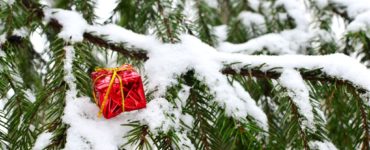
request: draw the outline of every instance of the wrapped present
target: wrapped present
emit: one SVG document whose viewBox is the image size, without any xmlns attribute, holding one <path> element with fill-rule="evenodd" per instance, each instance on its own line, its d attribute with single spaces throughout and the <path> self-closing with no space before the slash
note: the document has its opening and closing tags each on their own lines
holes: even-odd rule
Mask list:
<svg viewBox="0 0 370 150">
<path fill-rule="evenodd" d="M 125 111 L 130 111 L 140 109 L 146 107 L 146 101 L 141 76 L 133 69 L 131 65 L 124 65 L 117 68 L 99 68 L 94 71 L 91 75 L 93 80 L 93 95 L 96 103 L 100 109 L 98 116 L 104 115 L 103 116 L 108 119 L 114 117 Z"/>
</svg>

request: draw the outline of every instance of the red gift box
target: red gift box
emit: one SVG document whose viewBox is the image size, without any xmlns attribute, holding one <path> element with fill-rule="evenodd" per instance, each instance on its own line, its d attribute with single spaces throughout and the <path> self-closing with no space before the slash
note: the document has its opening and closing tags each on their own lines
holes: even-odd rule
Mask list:
<svg viewBox="0 0 370 150">
<path fill-rule="evenodd" d="M 130 111 L 140 109 L 146 107 L 146 101 L 141 76 L 133 69 L 131 65 L 124 65 L 118 68 L 99 68 L 94 71 L 91 75 L 93 80 L 93 95 L 96 103 L 100 109 L 99 116 L 103 115 L 104 117 L 108 119 L 116 116 L 122 112 L 126 111 Z"/>
</svg>

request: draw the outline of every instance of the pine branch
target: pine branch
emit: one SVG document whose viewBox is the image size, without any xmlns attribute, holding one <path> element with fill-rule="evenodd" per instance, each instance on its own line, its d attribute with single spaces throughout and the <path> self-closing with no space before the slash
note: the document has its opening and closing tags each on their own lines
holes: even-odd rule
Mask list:
<svg viewBox="0 0 370 150">
<path fill-rule="evenodd" d="M 214 46 L 216 43 L 215 36 L 212 32 L 211 26 L 209 25 L 213 25 L 215 24 L 211 17 L 214 17 L 209 15 L 212 14 L 211 9 L 203 0 L 196 0 L 195 3 L 198 17 L 196 21 L 199 27 L 199 38 L 201 39 L 212 46 Z"/>
<path fill-rule="evenodd" d="M 163 19 L 161 20 L 163 20 L 163 24 L 165 25 L 167 37 L 168 37 L 171 43 L 174 43 L 175 41 L 175 37 L 171 27 L 169 18 L 166 15 L 165 17 L 164 10 L 164 9 L 160 1 L 161 0 L 156 0 L 157 4 L 157 7 L 160 15 Z"/>
<path fill-rule="evenodd" d="M 88 33 L 84 33 L 84 38 L 88 41 L 99 46 L 118 52 L 124 55 L 137 60 L 141 60 L 146 61 L 144 60 L 150 59 L 149 58 L 145 52 L 139 51 L 130 51 L 125 48 L 109 42 L 98 36 Z M 229 75 L 241 74 L 242 75 L 251 76 L 259 78 L 264 78 L 277 79 L 280 75 L 279 73 L 275 72 L 263 72 L 259 70 L 251 70 L 242 69 L 239 73 L 235 70 L 229 67 L 227 67 L 222 70 L 223 75 L 224 74 Z M 350 82 L 343 80 L 339 80 L 335 78 L 327 76 L 319 76 L 313 75 L 309 73 L 302 73 L 301 71 L 302 76 L 305 80 L 309 80 L 316 81 L 333 83 L 342 84 L 353 86 Z M 51 27 L 58 31 L 63 27 L 55 20 L 52 20 L 49 24 Z M 364 92 L 365 90 L 363 89 L 359 89 L 359 91 Z"/>
<path fill-rule="evenodd" d="M 117 45 L 106 40 L 98 36 L 96 36 L 90 33 L 84 33 L 84 40 L 105 48 L 118 52 L 133 59 L 137 60 L 141 60 L 145 61 L 149 58 L 145 52 L 141 51 L 130 51 L 127 49 L 121 46 L 117 46 Z M 264 78 L 277 79 L 280 75 L 279 73 L 275 72 L 263 72 L 259 70 L 248 70 L 242 69 L 239 73 L 235 70 L 229 67 L 227 67 L 222 70 L 222 74 L 223 73 L 227 75 L 233 75 L 238 74 L 260 78 Z M 306 74 L 301 72 L 302 76 L 305 80 L 309 80 L 316 81 L 333 83 L 342 84 L 353 86 L 350 82 L 343 80 L 339 80 L 332 77 L 326 76 L 319 76 L 308 74 Z M 55 30 L 57 32 L 61 30 L 62 26 L 62 25 L 58 23 L 55 19 L 53 19 L 49 22 L 49 26 Z M 43 14 L 41 9 L 38 9 L 37 5 L 33 4 L 34 5 L 25 5 L 31 7 L 30 10 L 33 10 L 37 12 L 37 14 Z M 362 89 L 359 89 L 359 91 L 363 92 L 366 90 Z M 39 15 L 40 18 L 44 17 L 44 15 Z M 37 7 L 37 8 L 33 8 L 33 7 Z"/>
<path fill-rule="evenodd" d="M 370 144 L 369 146 L 370 140 L 370 131 L 368 121 L 368 116 L 364 107 L 366 107 L 366 106 L 363 102 L 359 95 L 357 94 L 355 89 L 353 87 L 349 87 L 351 92 L 354 95 L 357 102 L 357 104 L 360 110 L 361 122 L 362 122 L 361 127 L 362 127 L 364 132 L 364 136 L 362 140 L 362 150 L 366 150 L 370 148 Z"/>
<path fill-rule="evenodd" d="M 267 71 L 265 72 L 258 70 L 251 68 L 253 69 L 242 69 L 238 72 L 233 69 L 229 67 L 222 69 L 222 73 L 228 75 L 232 75 L 239 74 L 245 76 L 247 76 L 259 78 L 278 79 L 280 77 L 280 73 L 279 72 L 271 71 Z M 344 80 L 337 79 L 323 74 L 322 73 L 314 74 L 310 73 L 312 72 L 306 72 L 300 71 L 301 75 L 304 80 L 315 81 L 330 83 L 344 85 L 348 85 L 355 88 L 356 90 L 357 88 L 359 92 L 363 93 L 367 90 L 358 87 L 354 87 L 353 84 L 348 81 Z"/>
<path fill-rule="evenodd" d="M 301 126 L 302 124 L 302 123 L 299 118 L 300 116 L 298 112 L 298 110 L 297 106 L 293 103 L 291 99 L 289 98 L 291 102 L 292 106 L 291 107 L 294 118 L 295 121 L 299 123 L 299 131 L 303 142 L 303 146 L 305 150 L 309 150 L 308 142 L 307 137 L 307 135 L 304 129 L 303 130 Z"/>
</svg>

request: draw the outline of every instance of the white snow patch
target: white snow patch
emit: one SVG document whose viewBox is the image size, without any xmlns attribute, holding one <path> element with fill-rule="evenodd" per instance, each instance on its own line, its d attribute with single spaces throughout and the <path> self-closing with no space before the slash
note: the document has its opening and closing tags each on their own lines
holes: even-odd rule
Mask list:
<svg viewBox="0 0 370 150">
<path fill-rule="evenodd" d="M 34 102 L 36 101 L 36 97 L 34 93 L 35 92 L 33 92 L 29 89 L 28 89 L 24 91 L 26 98 L 33 103 Z"/>
<path fill-rule="evenodd" d="M 259 0 L 249 0 L 247 1 L 250 6 L 254 11 L 258 11 L 261 4 L 261 1 Z"/>
<path fill-rule="evenodd" d="M 315 3 L 318 8 L 322 9 L 326 7 L 326 5 L 327 7 L 329 3 L 328 0 L 314 0 Z"/>
<path fill-rule="evenodd" d="M 40 134 L 39 134 L 33 147 L 32 150 L 42 150 L 47 146 L 50 144 L 52 136 L 52 133 L 48 132 L 44 132 Z"/>
<path fill-rule="evenodd" d="M 114 0 L 93 0 L 96 2 L 94 10 L 95 15 L 97 15 L 97 19 L 96 20 L 97 22 L 102 24 L 106 21 L 112 16 L 114 8 L 117 6 L 118 1 Z"/>
<path fill-rule="evenodd" d="M 309 19 L 308 12 L 306 9 L 304 2 L 299 0 L 277 0 L 275 3 L 275 7 L 283 6 L 286 10 L 290 17 L 291 16 L 293 18 L 297 26 L 296 27 L 297 29 L 302 30 L 307 30 L 309 26 Z"/>
<path fill-rule="evenodd" d="M 44 15 L 45 15 L 44 19 L 48 22 L 52 21 L 50 20 L 52 19 L 56 19 L 60 25 L 61 24 L 63 26 L 61 31 L 58 35 L 58 36 L 66 41 L 75 42 L 81 42 L 83 39 L 83 35 L 88 25 L 86 21 L 84 19 L 82 15 L 74 11 L 70 11 L 61 9 L 55 9 L 45 8 L 44 11 Z"/>
<path fill-rule="evenodd" d="M 303 30 L 294 29 L 292 30 L 286 30 L 279 33 L 272 33 L 266 34 L 250 40 L 244 43 L 238 44 L 234 44 L 227 42 L 221 43 L 217 49 L 224 52 L 240 53 L 251 54 L 261 50 L 266 49 L 270 52 L 276 54 L 292 54 L 301 53 L 302 49 L 304 49 L 308 46 L 308 42 L 314 37 L 314 33 L 310 33 L 302 31 Z"/>
<path fill-rule="evenodd" d="M 0 37 L 0 44 L 5 43 L 6 39 L 6 34 L 1 34 Z"/>
<path fill-rule="evenodd" d="M 1 3 L 5 3 L 9 5 L 13 5 L 15 1 L 16 0 L 1 0 L 0 3 L 1 4 Z M 2 5 L 0 5 L 0 6 L 1 6 Z"/>
<path fill-rule="evenodd" d="M 336 146 L 331 142 L 329 141 L 324 140 L 326 141 L 321 142 L 323 141 L 311 141 L 309 142 L 309 146 L 311 149 L 320 150 L 337 150 Z"/>
<path fill-rule="evenodd" d="M 337 8 L 341 10 L 343 7 L 350 18 L 355 19 L 348 25 L 347 29 L 347 32 L 353 32 L 364 31 L 366 32 L 368 37 L 370 37 L 370 33 L 368 32 L 370 28 L 370 19 L 368 19 L 370 16 L 370 3 L 366 0 L 356 0 L 355 2 L 351 0 L 331 0 L 331 1 Z"/>
<path fill-rule="evenodd" d="M 107 40 L 126 44 L 125 46 L 129 47 L 130 48 L 135 48 L 149 50 L 153 48 L 153 46 L 159 46 L 163 44 L 160 41 L 156 40 L 155 36 L 147 36 L 135 33 L 129 30 L 127 30 L 117 25 L 112 24 L 108 24 L 106 25 L 105 25 L 88 26 L 86 30 L 89 32 L 93 33 L 95 35 L 102 36 Z M 110 36 L 105 36 L 108 35 Z"/>
<path fill-rule="evenodd" d="M 218 1 L 216 0 L 205 0 L 204 2 L 210 7 L 217 9 L 219 4 L 218 5 Z"/>
<path fill-rule="evenodd" d="M 247 11 L 244 11 L 239 14 L 238 18 L 245 26 L 250 28 L 259 30 L 263 32 L 265 32 L 266 28 L 265 22 L 266 23 L 264 16 L 258 13 L 255 13 Z M 253 27 L 255 28 L 252 28 Z"/>
<path fill-rule="evenodd" d="M 177 133 L 178 141 L 178 143 L 177 143 L 179 147 L 177 149 L 177 147 L 173 145 L 172 147 L 175 149 L 188 150 L 193 150 L 197 149 L 195 147 L 189 138 L 186 133 Z"/>
<path fill-rule="evenodd" d="M 196 6 L 196 2 L 193 0 L 187 0 L 183 2 L 184 4 L 184 8 L 183 13 L 186 17 L 186 21 L 187 21 L 191 24 L 195 22 L 198 17 L 197 13 L 199 12 L 197 12 L 198 10 L 193 8 L 197 7 Z"/>
<path fill-rule="evenodd" d="M 101 149 L 112 150 L 116 150 L 118 146 L 124 144 L 125 141 L 123 137 L 129 130 L 130 128 L 120 125 L 127 123 L 134 115 L 129 115 L 133 113 L 137 113 L 137 111 L 122 114 L 117 117 L 107 120 L 102 117 L 100 118 L 97 116 L 99 109 L 94 103 L 90 102 L 90 99 L 86 97 L 82 97 L 74 99 L 66 99 L 66 106 L 64 112 L 63 121 L 71 126 L 67 129 L 67 136 L 65 148 L 66 150 L 80 149 L 92 147 L 92 148 L 97 150 Z"/>
<path fill-rule="evenodd" d="M 21 28 L 13 30 L 12 34 L 13 32 L 13 34 L 24 38 L 25 37 L 27 36 L 29 31 L 24 27 Z"/>
<path fill-rule="evenodd" d="M 236 44 L 231 43 L 227 42 L 220 43 L 217 48 L 221 51 L 235 53 L 239 53 L 252 54 L 259 51 L 266 50 L 271 53 L 276 54 L 301 54 L 305 53 L 305 49 L 309 46 L 311 46 L 310 42 L 316 37 L 320 35 L 317 29 L 310 29 L 310 18 L 312 18 L 303 1 L 299 0 L 277 0 L 273 7 L 284 7 L 290 17 L 292 17 L 296 25 L 297 26 L 293 29 L 281 31 L 280 33 L 270 33 L 256 37 L 244 43 Z M 263 15 L 256 13 L 246 11 L 242 11 L 238 17 L 247 28 L 252 28 L 253 31 L 260 30 L 260 32 L 264 33 L 266 29 L 266 19 Z M 287 17 L 286 13 L 280 13 L 278 15 L 280 19 L 285 20 Z M 262 6 L 268 8 L 272 7 L 267 3 L 265 4 L 268 6 Z M 269 16 L 266 17 L 269 19 Z"/>
<path fill-rule="evenodd" d="M 67 92 L 66 99 L 75 99 L 77 95 L 77 91 L 75 81 L 76 79 L 73 74 L 73 61 L 75 53 L 73 46 L 66 46 L 64 47 L 65 53 L 64 67 L 64 71 L 65 77 L 64 75 L 64 80 L 67 84 L 69 88 L 69 89 Z"/>
<path fill-rule="evenodd" d="M 215 26 L 213 29 L 214 35 L 215 35 L 218 42 L 219 43 L 224 42 L 227 38 L 228 33 L 227 32 L 227 26 L 225 25 L 218 25 L 220 26 Z"/>
<path fill-rule="evenodd" d="M 168 114 L 174 111 L 174 106 L 165 99 L 161 98 L 159 98 L 151 101 L 151 103 L 148 103 L 146 108 L 144 109 L 142 113 L 140 113 L 138 117 L 143 119 L 141 121 L 142 124 L 146 124 L 149 126 L 149 130 L 155 133 L 156 134 L 160 131 L 167 132 L 173 127 L 173 123 L 171 119 L 167 119 L 169 118 Z"/>
<path fill-rule="evenodd" d="M 370 11 L 367 11 L 367 12 L 359 14 L 348 26 L 347 29 L 347 31 L 352 32 L 364 31 L 368 31 L 370 29 Z M 366 33 L 370 34 L 368 32 Z"/>
</svg>

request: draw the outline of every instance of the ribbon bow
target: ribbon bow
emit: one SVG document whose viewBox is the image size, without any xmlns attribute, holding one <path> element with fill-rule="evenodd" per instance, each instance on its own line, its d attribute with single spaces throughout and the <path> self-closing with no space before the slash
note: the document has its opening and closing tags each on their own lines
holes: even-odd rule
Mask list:
<svg viewBox="0 0 370 150">
<path fill-rule="evenodd" d="M 108 90 L 107 88 L 106 94 L 104 97 L 103 101 L 101 105 L 100 112 L 99 110 L 98 117 L 100 118 L 107 102 L 110 91 L 114 83 L 114 81 L 116 77 L 119 79 L 121 96 L 122 98 L 122 109 L 124 113 L 124 98 L 123 85 L 121 77 L 117 74 L 118 71 L 133 70 L 132 66 L 130 65 L 123 65 L 125 66 L 114 68 L 96 68 L 95 71 L 102 71 L 104 70 L 113 72 L 113 74 L 109 83 Z M 93 85 L 95 85 L 96 81 L 101 78 L 107 75 L 105 74 L 103 74 L 99 76 L 94 80 Z M 98 106 L 98 101 L 95 94 L 95 89 L 93 92 L 93 96 L 96 103 Z"/>
</svg>

